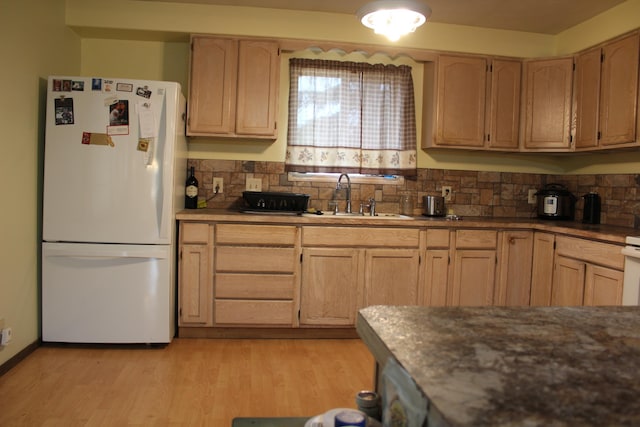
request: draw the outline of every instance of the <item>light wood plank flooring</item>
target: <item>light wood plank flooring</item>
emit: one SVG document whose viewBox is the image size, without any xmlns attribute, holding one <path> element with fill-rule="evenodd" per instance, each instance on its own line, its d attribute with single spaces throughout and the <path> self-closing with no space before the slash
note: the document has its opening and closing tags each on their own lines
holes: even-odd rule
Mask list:
<svg viewBox="0 0 640 427">
<path fill-rule="evenodd" d="M 335 407 L 355 407 L 354 397 L 358 390 L 373 388 L 373 359 L 364 344 L 358 339 L 284 340 L 185 339 L 181 338 L 162 348 L 83 348 L 59 346 L 42 346 L 0 378 L 0 426 L 176 426 L 189 425 L 230 427 L 233 417 L 268 416 L 313 416 Z"/>
</svg>

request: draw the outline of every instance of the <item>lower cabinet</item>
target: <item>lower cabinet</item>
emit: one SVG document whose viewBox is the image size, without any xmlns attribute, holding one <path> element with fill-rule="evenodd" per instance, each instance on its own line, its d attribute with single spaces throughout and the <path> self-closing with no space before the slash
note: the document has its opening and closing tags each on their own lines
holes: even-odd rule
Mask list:
<svg viewBox="0 0 640 427">
<path fill-rule="evenodd" d="M 358 309 L 366 306 L 386 304 L 401 305 L 417 305 L 422 297 L 420 287 L 421 280 L 420 229 L 411 229 L 335 227 L 303 227 L 302 274 L 300 297 L 300 326 L 354 326 Z M 385 249 L 378 248 L 384 241 Z"/>
<path fill-rule="evenodd" d="M 533 250 L 531 276 L 531 285 L 530 306 L 549 306 L 551 303 L 551 295 L 553 279 L 555 243 L 556 234 L 545 232 L 534 232 Z"/>
<path fill-rule="evenodd" d="M 426 234 L 426 250 L 424 272 L 425 277 L 424 284 L 423 305 L 428 306 L 444 306 L 448 305 L 448 289 L 450 261 L 450 231 L 447 229 L 427 229 Z"/>
<path fill-rule="evenodd" d="M 297 326 L 297 317 L 296 302 L 298 286 L 299 228 L 292 225 L 222 224 L 216 224 L 215 241 L 214 308 L 214 326 L 267 326 L 290 327 Z"/>
<path fill-rule="evenodd" d="M 213 226 L 206 223 L 188 223 L 182 222 L 179 229 L 180 237 L 178 272 L 179 278 L 178 309 L 178 321 L 180 326 L 213 326 L 213 306 L 212 295 L 213 283 L 211 245 L 213 238 Z"/>
<path fill-rule="evenodd" d="M 362 263 L 363 253 L 349 248 L 304 248 L 302 252 L 302 281 L 301 288 L 300 325 L 346 326 L 355 324 L 359 296 L 362 291 Z"/>
<path fill-rule="evenodd" d="M 499 247 L 498 268 L 496 284 L 495 304 L 503 306 L 529 306 L 531 297 L 531 286 L 534 238 L 534 232 L 523 230 L 512 230 L 499 232 Z"/>
<path fill-rule="evenodd" d="M 624 258 L 621 253 L 622 245 L 602 242 L 545 231 L 417 227 L 241 223 L 206 221 L 181 221 L 179 229 L 178 302 L 180 327 L 249 327 L 308 328 L 354 327 L 359 308 L 374 305 L 478 306 L 502 305 L 513 306 L 547 306 L 620 305 L 622 300 Z"/>
<path fill-rule="evenodd" d="M 556 247 L 550 305 L 556 306 L 609 305 L 621 305 L 622 299 L 624 258 L 621 252 L 622 246 L 566 236 L 556 236 Z"/>
<path fill-rule="evenodd" d="M 494 301 L 495 277 L 497 258 L 497 230 L 456 230 L 455 235 L 455 249 L 453 259 L 453 275 L 451 285 L 451 306 L 476 306 L 493 305 Z"/>
</svg>

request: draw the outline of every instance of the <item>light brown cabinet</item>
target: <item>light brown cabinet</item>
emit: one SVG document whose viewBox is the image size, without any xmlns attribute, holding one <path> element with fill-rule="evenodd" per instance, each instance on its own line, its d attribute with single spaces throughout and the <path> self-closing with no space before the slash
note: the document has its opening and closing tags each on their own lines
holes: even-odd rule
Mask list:
<svg viewBox="0 0 640 427">
<path fill-rule="evenodd" d="M 542 60 L 530 60 L 524 62 L 524 121 L 523 150 L 564 151 L 571 149 L 571 118 L 573 71 L 573 58 L 557 58 Z"/>
<path fill-rule="evenodd" d="M 551 295 L 553 279 L 555 248 L 555 234 L 544 232 L 534 232 L 531 281 L 531 287 L 530 306 L 549 306 L 551 303 Z"/>
<path fill-rule="evenodd" d="M 565 236 L 557 236 L 556 241 L 556 248 L 551 297 L 551 305 L 567 305 L 571 306 L 592 305 L 620 305 L 622 300 L 624 258 L 621 252 L 622 246 Z"/>
<path fill-rule="evenodd" d="M 363 253 L 349 248 L 304 248 L 303 252 L 300 312 L 300 325 L 317 326 L 351 326 L 355 324 L 359 297 L 362 291 L 362 279 Z"/>
<path fill-rule="evenodd" d="M 498 270 L 496 282 L 496 295 L 495 304 L 509 306 L 529 306 L 531 297 L 531 283 L 533 256 L 533 232 L 524 230 L 514 230 L 512 231 L 501 231 L 499 234 L 499 247 Z"/>
<path fill-rule="evenodd" d="M 425 276 L 423 306 L 447 306 L 449 300 L 448 293 L 448 289 L 450 262 L 450 231 L 447 229 L 427 229 L 426 234 L 426 250 L 424 271 Z"/>
<path fill-rule="evenodd" d="M 638 92 L 638 77 L 640 42 L 638 32 L 576 55 L 575 98 L 576 150 L 607 148 L 636 143 L 638 122 L 637 112 Z"/>
<path fill-rule="evenodd" d="M 278 42 L 273 41 L 217 38 L 208 36 L 198 35 L 191 38 L 192 47 L 188 109 L 187 134 L 191 136 L 213 136 L 276 139 L 276 125 L 280 59 Z"/>
<path fill-rule="evenodd" d="M 211 244 L 213 240 L 213 227 L 206 223 L 188 223 L 182 222 L 180 226 L 179 261 L 178 268 L 179 282 L 178 307 L 178 321 L 180 326 L 211 326 L 213 322 L 213 301 L 212 294 L 213 284 Z"/>
<path fill-rule="evenodd" d="M 497 260 L 497 230 L 457 230 L 454 234 L 455 243 L 454 244 L 453 269 L 451 287 L 451 306 L 481 306 L 494 304 L 495 275 Z"/>
<path fill-rule="evenodd" d="M 420 271 L 420 229 L 407 228 L 327 227 L 307 226 L 303 228 L 302 273 L 300 311 L 300 325 L 327 326 L 354 326 L 358 309 L 368 305 L 385 304 L 417 305 L 421 297 L 420 284 L 422 276 Z"/>
<path fill-rule="evenodd" d="M 286 326 L 291 327 L 297 325 L 296 304 L 299 272 L 298 259 L 299 255 L 298 244 L 299 228 L 295 226 L 280 225 L 217 224 L 215 236 L 214 321 L 216 326 L 226 325 L 235 326 L 243 325 L 262 326 Z"/>
<path fill-rule="evenodd" d="M 427 147 L 471 148 L 484 149 L 518 150 L 519 108 L 520 100 L 521 62 L 516 60 L 505 60 L 471 56 L 440 55 L 438 59 L 436 93 L 435 136 L 423 138 Z"/>
</svg>

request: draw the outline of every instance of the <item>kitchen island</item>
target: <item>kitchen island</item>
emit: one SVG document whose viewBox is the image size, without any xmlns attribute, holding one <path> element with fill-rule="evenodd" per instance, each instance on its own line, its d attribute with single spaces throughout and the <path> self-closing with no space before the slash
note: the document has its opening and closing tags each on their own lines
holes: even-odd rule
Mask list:
<svg viewBox="0 0 640 427">
<path fill-rule="evenodd" d="M 640 425 L 640 307 L 446 307 L 373 306 L 360 310 L 357 321 L 357 331 L 374 356 L 380 373 L 390 358 L 394 358 L 411 377 L 428 401 L 428 426 L 603 426 Z"/>
</svg>

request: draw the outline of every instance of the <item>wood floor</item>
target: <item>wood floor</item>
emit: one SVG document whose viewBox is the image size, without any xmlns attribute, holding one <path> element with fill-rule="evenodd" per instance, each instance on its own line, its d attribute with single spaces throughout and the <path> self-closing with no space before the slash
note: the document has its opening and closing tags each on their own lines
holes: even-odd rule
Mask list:
<svg viewBox="0 0 640 427">
<path fill-rule="evenodd" d="M 176 426 L 189 425 L 230 427 L 233 417 L 268 416 L 313 416 L 337 407 L 355 407 L 354 396 L 360 389 L 372 389 L 374 361 L 366 347 L 357 339 L 331 340 L 262 340 L 190 339 L 180 338 L 164 348 L 88 348 L 42 346 L 0 378 L 0 426 Z"/>
</svg>

